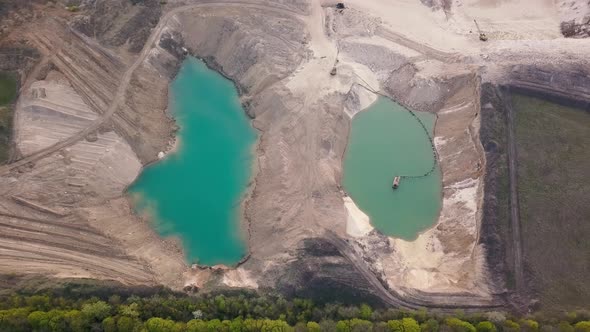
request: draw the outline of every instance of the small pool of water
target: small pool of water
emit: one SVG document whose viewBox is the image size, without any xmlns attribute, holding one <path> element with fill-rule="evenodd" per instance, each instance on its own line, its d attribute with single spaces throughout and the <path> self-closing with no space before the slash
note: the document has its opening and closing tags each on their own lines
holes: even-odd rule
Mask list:
<svg viewBox="0 0 590 332">
<path fill-rule="evenodd" d="M 163 160 L 145 169 L 129 190 L 136 202 L 135 206 L 138 212 L 149 214 L 158 232 L 163 236 L 178 236 L 181 240 L 189 263 L 197 263 L 205 265 L 225 264 L 230 265 L 236 264 L 246 253 L 246 246 L 240 223 L 240 204 L 251 176 L 253 152 L 256 135 L 239 102 L 237 91 L 232 83 L 197 59 L 187 58 L 170 89 L 170 105 L 180 129 L 177 137 L 179 142 L 178 149 Z"/>
<path fill-rule="evenodd" d="M 428 176 L 415 179 L 403 178 L 398 189 L 392 190 L 392 182 L 396 175 L 422 175 L 432 168 L 434 157 L 430 141 L 424 130 L 416 119 L 402 106 L 386 98 L 380 98 L 366 110 L 358 114 L 354 117 L 344 162 L 344 175 L 343 184 L 345 189 L 361 210 L 369 216 L 373 226 L 384 234 L 410 240 L 415 239 L 420 232 L 433 225 L 438 217 L 441 204 L 441 175 L 438 167 Z M 433 114 L 421 112 L 415 112 L 432 134 L 435 118 Z"/>
</svg>

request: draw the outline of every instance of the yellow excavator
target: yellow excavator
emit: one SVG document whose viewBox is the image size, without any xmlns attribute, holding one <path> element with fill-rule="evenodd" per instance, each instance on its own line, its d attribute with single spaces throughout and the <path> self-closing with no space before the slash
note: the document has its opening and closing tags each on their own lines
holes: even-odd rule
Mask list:
<svg viewBox="0 0 590 332">
<path fill-rule="evenodd" d="M 488 38 L 485 33 L 482 32 L 476 20 L 474 18 L 474 22 L 477 28 L 479 35 L 479 39 L 484 42 L 488 40 Z"/>
</svg>

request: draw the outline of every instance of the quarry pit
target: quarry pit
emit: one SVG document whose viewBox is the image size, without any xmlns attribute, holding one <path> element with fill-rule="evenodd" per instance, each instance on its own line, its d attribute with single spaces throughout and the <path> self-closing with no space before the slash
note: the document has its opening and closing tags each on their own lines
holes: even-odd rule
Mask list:
<svg viewBox="0 0 590 332">
<path fill-rule="evenodd" d="M 482 127 L 482 87 L 509 87 L 587 105 L 590 99 L 589 64 L 590 44 L 587 39 L 565 39 L 560 32 L 561 22 L 576 22 L 588 12 L 549 1 L 460 1 L 366 0 L 351 0 L 340 10 L 333 1 L 242 0 L 212 1 L 185 0 L 149 1 L 136 5 L 120 0 L 82 1 L 79 13 L 69 13 L 40 1 L 27 9 L 34 13 L 30 21 L 8 16 L 12 25 L 2 28 L 2 70 L 17 72 L 21 91 L 14 106 L 12 149 L 8 162 L 0 167 L 0 270 L 4 273 L 38 274 L 60 278 L 87 278 L 113 280 L 126 284 L 164 285 L 176 289 L 238 288 L 271 289 L 296 296 L 347 294 L 409 309 L 432 307 L 444 310 L 502 310 L 511 300 L 498 261 L 488 215 L 489 166 L 480 132 Z M 189 265 L 179 239 L 160 237 L 146 216 L 135 213 L 127 189 L 144 168 L 174 150 L 178 127 L 169 111 L 169 87 L 187 56 L 197 57 L 234 83 L 252 126 L 259 132 L 254 158 L 252 179 L 240 209 L 248 253 L 235 267 Z M 420 233 L 414 241 L 382 235 L 342 188 L 343 162 L 353 117 L 381 97 L 391 98 L 410 110 L 434 113 L 436 120 L 433 137 L 442 178 L 441 210 L 433 226 Z M 472 23 L 474 16 L 490 38 L 486 43 L 480 41 Z"/>
</svg>

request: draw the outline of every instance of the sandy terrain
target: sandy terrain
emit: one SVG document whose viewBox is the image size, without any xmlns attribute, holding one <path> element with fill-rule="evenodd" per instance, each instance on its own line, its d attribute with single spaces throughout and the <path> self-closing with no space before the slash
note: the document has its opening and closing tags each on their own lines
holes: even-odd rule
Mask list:
<svg viewBox="0 0 590 332">
<path fill-rule="evenodd" d="M 371 232 L 374 228 L 370 223 L 370 218 L 361 210 L 358 207 L 350 197 L 344 197 L 344 205 L 347 210 L 348 214 L 346 228 L 346 232 L 349 236 L 354 237 L 362 237 L 366 235 Z"/>
<path fill-rule="evenodd" d="M 557 9 L 552 0 L 516 0 L 512 1 L 492 0 L 459 0 L 453 1 L 451 10 L 445 11 L 432 9 L 422 5 L 419 1 L 407 0 L 390 1 L 378 0 L 347 1 L 353 8 L 357 8 L 381 19 L 384 26 L 417 42 L 431 46 L 442 51 L 468 53 L 476 52 L 480 47 L 475 25 L 473 19 L 477 20 L 482 30 L 494 40 L 515 39 L 547 39 L 560 38 L 559 24 L 560 20 Z"/>
<path fill-rule="evenodd" d="M 482 214 L 485 157 L 479 140 L 480 80 L 496 83 L 506 81 L 513 66 L 565 61 L 578 64 L 590 51 L 588 40 L 564 40 L 558 27 L 565 14 L 574 19 L 585 13 L 582 9 L 566 11 L 551 1 L 515 0 L 454 0 L 450 6 L 430 8 L 415 0 L 350 0 L 345 10 L 335 10 L 332 1 L 276 1 L 254 0 L 208 1 L 169 1 L 158 24 L 153 26 L 138 54 L 111 40 L 116 36 L 133 34 L 127 23 L 142 12 L 134 8 L 117 18 L 112 31 L 89 37 L 58 20 L 41 18 L 18 34 L 41 53 L 43 58 L 24 85 L 17 105 L 14 137 L 19 161 L 0 167 L 0 227 L 7 230 L 0 235 L 0 271 L 115 279 L 128 283 L 164 284 L 174 288 L 201 287 L 209 281 L 230 287 L 269 287 L 292 291 L 328 281 L 343 288 L 361 285 L 387 303 L 408 307 L 431 306 L 496 308 L 499 304 L 485 262 L 486 252 L 479 240 Z M 235 82 L 254 125 L 260 131 L 254 182 L 244 206 L 244 226 L 249 232 L 249 258 L 236 269 L 214 271 L 185 265 L 179 243 L 172 239 L 160 239 L 149 226 L 149 219 L 134 215 L 124 190 L 147 164 L 173 149 L 175 125 L 167 111 L 167 88 L 183 58 L 185 49 Z M 443 205 L 438 222 L 412 242 L 386 237 L 373 230 L 366 215 L 341 191 L 342 163 L 352 116 L 372 103 L 379 94 L 390 96 L 411 109 L 433 112 L 438 116 L 434 139 L 443 175 Z M 106 14 L 94 8 L 76 19 L 80 28 Z M 479 42 L 472 19 L 476 19 L 491 39 L 486 43 Z"/>
</svg>

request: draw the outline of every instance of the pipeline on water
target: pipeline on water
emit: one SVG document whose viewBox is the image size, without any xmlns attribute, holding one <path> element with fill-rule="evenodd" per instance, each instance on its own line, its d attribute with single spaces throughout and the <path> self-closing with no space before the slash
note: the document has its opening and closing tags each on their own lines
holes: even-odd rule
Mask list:
<svg viewBox="0 0 590 332">
<path fill-rule="evenodd" d="M 433 156 L 433 162 L 431 168 L 426 172 L 422 174 L 416 175 L 396 175 L 403 179 L 414 179 L 426 177 L 432 174 L 436 169 L 438 161 L 438 154 L 435 147 L 433 138 L 430 133 L 428 129 L 422 120 L 417 116 L 415 112 L 406 107 L 403 108 L 419 123 L 430 143 L 431 148 Z M 385 94 L 370 87 L 368 83 L 365 80 L 355 73 L 355 74 L 364 84 L 358 84 L 367 90 L 378 95 L 391 99 L 393 99 Z M 439 115 L 435 114 L 437 120 Z M 436 125 L 436 119 L 435 122 Z"/>
<path fill-rule="evenodd" d="M 406 109 L 414 118 L 420 125 L 424 131 L 430 143 L 431 148 L 433 156 L 433 162 L 431 167 L 428 171 L 423 174 L 419 175 L 397 175 L 404 179 L 414 179 L 419 178 L 426 177 L 432 174 L 436 169 L 438 161 L 438 154 L 435 147 L 433 138 L 430 134 L 427 128 L 423 122 L 415 113 L 415 112 L 407 108 Z M 438 115 L 434 115 L 438 118 Z"/>
</svg>

